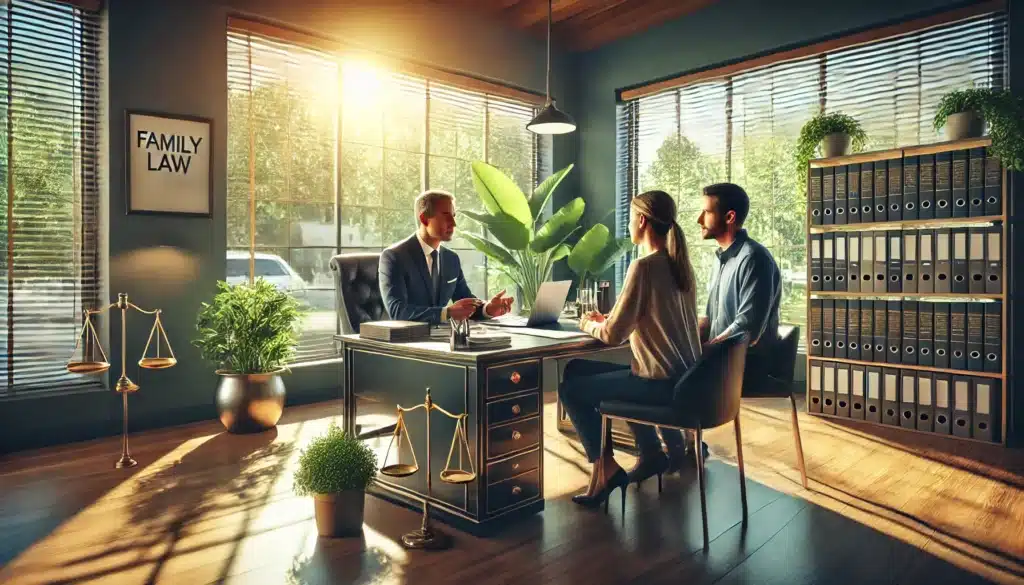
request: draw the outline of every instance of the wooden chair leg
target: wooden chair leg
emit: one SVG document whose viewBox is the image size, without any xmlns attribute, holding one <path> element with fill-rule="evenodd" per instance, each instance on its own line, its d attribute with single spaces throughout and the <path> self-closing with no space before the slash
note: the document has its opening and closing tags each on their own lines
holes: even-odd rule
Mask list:
<svg viewBox="0 0 1024 585">
<path fill-rule="evenodd" d="M 704 460 L 701 446 L 702 436 L 702 430 L 699 426 L 696 430 L 696 446 L 697 468 L 699 484 L 703 530 L 703 536 L 704 550 L 708 549 L 709 543 L 705 488 L 705 479 Z"/>
<path fill-rule="evenodd" d="M 795 399 L 791 393 L 790 396 L 792 421 L 799 468 L 801 475 L 803 488 L 808 489 L 808 484 L 804 457 L 799 429 L 797 409 Z"/>
<path fill-rule="evenodd" d="M 743 459 L 740 419 L 740 414 L 738 413 L 734 420 L 734 426 L 737 450 L 737 458 L 739 474 L 741 502 L 742 504 L 742 518 L 745 523 L 747 519 L 747 502 L 745 486 L 745 475 Z"/>
</svg>

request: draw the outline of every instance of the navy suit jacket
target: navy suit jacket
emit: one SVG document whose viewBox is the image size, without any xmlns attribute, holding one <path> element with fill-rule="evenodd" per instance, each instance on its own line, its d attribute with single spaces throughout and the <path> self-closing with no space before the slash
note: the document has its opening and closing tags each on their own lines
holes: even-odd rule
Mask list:
<svg viewBox="0 0 1024 585">
<path fill-rule="evenodd" d="M 440 276 L 440 305 L 433 302 L 432 285 L 423 250 L 415 234 L 405 240 L 391 246 L 381 253 L 379 264 L 379 284 L 382 300 L 391 319 L 426 322 L 440 324 L 442 309 L 452 301 L 474 297 L 464 277 L 459 256 L 455 252 L 439 246 Z M 473 314 L 472 318 L 481 318 L 482 306 Z"/>
</svg>

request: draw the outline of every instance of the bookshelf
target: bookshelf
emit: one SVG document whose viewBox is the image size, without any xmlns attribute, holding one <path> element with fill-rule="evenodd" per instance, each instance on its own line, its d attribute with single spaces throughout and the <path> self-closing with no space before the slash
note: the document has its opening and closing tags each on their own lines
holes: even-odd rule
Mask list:
<svg viewBox="0 0 1024 585">
<path fill-rule="evenodd" d="M 1008 295 L 1007 227 L 1008 173 L 990 151 L 990 138 L 979 138 L 812 160 L 808 168 L 807 251 L 807 412 L 815 416 L 865 421 L 870 424 L 1006 446 L 1008 439 Z"/>
</svg>

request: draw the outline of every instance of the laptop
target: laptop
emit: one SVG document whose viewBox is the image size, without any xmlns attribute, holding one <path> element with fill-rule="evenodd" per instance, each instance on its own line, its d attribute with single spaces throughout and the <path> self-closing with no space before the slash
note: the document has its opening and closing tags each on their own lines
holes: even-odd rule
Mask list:
<svg viewBox="0 0 1024 585">
<path fill-rule="evenodd" d="M 562 281 L 548 281 L 541 283 L 531 314 L 527 317 L 515 315 L 506 315 L 485 321 L 486 324 L 491 325 L 510 327 L 534 327 L 557 324 L 559 317 L 563 311 L 571 283 L 570 279 Z"/>
</svg>

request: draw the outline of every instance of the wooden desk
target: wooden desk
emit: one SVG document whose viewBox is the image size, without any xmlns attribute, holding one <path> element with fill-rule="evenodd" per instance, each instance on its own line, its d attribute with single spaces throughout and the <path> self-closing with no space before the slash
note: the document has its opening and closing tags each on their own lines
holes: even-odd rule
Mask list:
<svg viewBox="0 0 1024 585">
<path fill-rule="evenodd" d="M 476 479 L 465 485 L 445 484 L 437 476 L 446 465 L 456 422 L 436 411 L 431 418 L 431 516 L 472 533 L 486 533 L 512 520 L 544 509 L 543 476 L 544 468 L 542 390 L 557 388 L 562 364 L 574 358 L 621 360 L 629 346 L 609 347 L 591 338 L 553 339 L 517 334 L 513 330 L 511 348 L 478 352 L 449 350 L 448 342 L 389 343 L 361 338 L 356 334 L 337 336 L 344 360 L 344 402 L 346 431 L 355 433 L 357 423 L 362 430 L 395 424 L 397 406 L 408 407 L 423 403 L 428 386 L 434 403 L 454 414 L 467 413 L 467 437 Z M 418 510 L 426 493 L 426 429 L 423 409 L 405 414 L 404 417 L 419 466 L 419 472 L 403 479 L 378 474 L 370 492 Z M 377 452 L 382 467 L 391 436 L 368 441 Z M 387 463 L 393 463 L 394 447 Z"/>
</svg>

